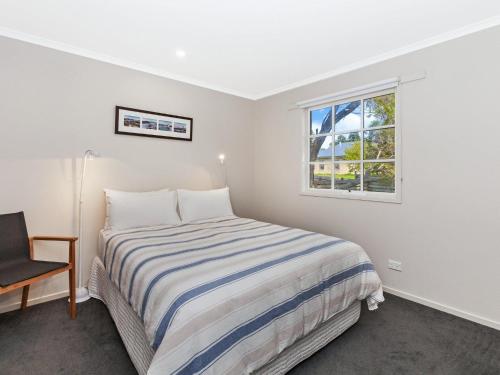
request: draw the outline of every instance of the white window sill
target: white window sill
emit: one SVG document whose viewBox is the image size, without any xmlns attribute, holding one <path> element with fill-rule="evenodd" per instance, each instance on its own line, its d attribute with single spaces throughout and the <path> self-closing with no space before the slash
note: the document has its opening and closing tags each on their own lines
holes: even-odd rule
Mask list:
<svg viewBox="0 0 500 375">
<path fill-rule="evenodd" d="M 379 193 L 350 191 L 337 191 L 333 190 L 313 189 L 306 189 L 308 190 L 301 191 L 299 195 L 308 196 L 332 198 L 348 199 L 369 201 L 373 201 L 391 203 L 401 203 L 401 196 L 396 193 Z"/>
</svg>

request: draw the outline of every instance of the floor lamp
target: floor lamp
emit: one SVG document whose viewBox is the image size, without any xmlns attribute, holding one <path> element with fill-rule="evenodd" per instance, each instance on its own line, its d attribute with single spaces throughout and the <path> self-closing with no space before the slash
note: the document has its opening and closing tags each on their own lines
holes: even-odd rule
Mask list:
<svg viewBox="0 0 500 375">
<path fill-rule="evenodd" d="M 79 238 L 78 245 L 78 255 L 77 259 L 78 267 L 78 286 L 76 292 L 76 302 L 79 303 L 86 301 L 90 298 L 89 293 L 87 288 L 83 286 L 82 279 L 82 267 L 81 256 L 83 245 L 84 239 L 83 235 L 84 223 L 83 219 L 84 185 L 87 163 L 89 160 L 93 160 L 94 158 L 99 156 L 99 154 L 92 150 L 86 150 L 83 157 L 83 163 L 80 184 L 79 205 L 78 238 Z"/>
</svg>

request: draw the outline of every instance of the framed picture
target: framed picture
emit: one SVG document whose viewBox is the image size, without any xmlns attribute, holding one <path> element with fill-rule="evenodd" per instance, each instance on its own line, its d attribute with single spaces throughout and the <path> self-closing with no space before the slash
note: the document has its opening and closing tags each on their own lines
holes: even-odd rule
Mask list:
<svg viewBox="0 0 500 375">
<path fill-rule="evenodd" d="M 115 121 L 115 134 L 121 134 L 172 139 L 188 141 L 192 141 L 193 122 L 192 118 L 167 114 L 147 111 L 124 107 L 116 106 Z"/>
</svg>

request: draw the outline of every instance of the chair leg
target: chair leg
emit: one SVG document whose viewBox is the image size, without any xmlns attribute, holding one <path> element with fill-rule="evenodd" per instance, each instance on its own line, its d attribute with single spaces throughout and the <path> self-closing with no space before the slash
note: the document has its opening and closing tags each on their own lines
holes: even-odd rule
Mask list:
<svg viewBox="0 0 500 375">
<path fill-rule="evenodd" d="M 69 307 L 70 315 L 71 319 L 76 319 L 76 284 L 75 272 L 74 268 L 73 268 L 69 270 L 69 291 L 70 295 L 69 298 L 70 302 L 69 303 Z"/>
<path fill-rule="evenodd" d="M 30 285 L 27 285 L 23 287 L 22 297 L 21 310 L 22 310 L 26 309 L 28 300 L 29 291 Z"/>
</svg>

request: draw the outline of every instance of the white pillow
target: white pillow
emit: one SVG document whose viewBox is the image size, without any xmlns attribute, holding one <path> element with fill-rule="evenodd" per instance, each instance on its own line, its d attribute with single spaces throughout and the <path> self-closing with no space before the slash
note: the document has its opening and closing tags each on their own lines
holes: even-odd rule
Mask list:
<svg viewBox="0 0 500 375">
<path fill-rule="evenodd" d="M 162 225 L 177 225 L 181 223 L 177 212 L 177 195 L 175 191 L 162 190 L 147 192 L 128 192 L 105 189 L 106 197 L 106 220 L 105 229 L 120 230 L 132 228 Z"/>
<path fill-rule="evenodd" d="M 181 189 L 177 190 L 180 215 L 183 223 L 189 223 L 197 220 L 228 216 L 233 216 L 228 187 L 214 190 L 201 191 L 183 190 Z"/>
</svg>

